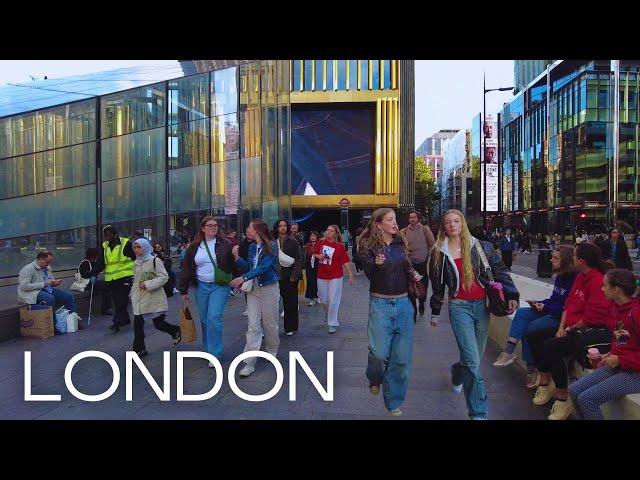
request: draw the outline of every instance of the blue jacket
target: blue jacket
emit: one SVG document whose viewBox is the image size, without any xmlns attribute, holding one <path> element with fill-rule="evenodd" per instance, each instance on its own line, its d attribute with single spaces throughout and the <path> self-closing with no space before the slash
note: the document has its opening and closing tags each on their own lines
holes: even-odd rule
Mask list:
<svg viewBox="0 0 640 480">
<path fill-rule="evenodd" d="M 504 237 L 501 237 L 499 246 L 500 250 L 510 251 L 514 251 L 515 249 L 515 243 L 514 238 L 515 237 L 511 236 L 511 241 L 508 240 L 506 236 L 502 236 Z"/>
<path fill-rule="evenodd" d="M 550 298 L 539 302 L 544 304 L 543 312 L 554 317 L 559 318 L 562 316 L 564 305 L 575 280 L 577 274 L 573 273 L 568 275 L 557 275 L 554 284 L 553 292 Z"/>
<path fill-rule="evenodd" d="M 273 253 L 268 256 L 263 249 L 260 254 L 256 268 L 251 269 L 257 252 L 257 245 L 254 241 L 249 247 L 247 261 L 241 257 L 236 258 L 236 263 L 240 266 L 244 274 L 243 277 L 244 281 L 256 278 L 259 285 L 264 286 L 270 285 L 278 282 L 279 278 L 278 269 L 278 247 L 276 241 L 270 241 L 270 245 Z"/>
</svg>

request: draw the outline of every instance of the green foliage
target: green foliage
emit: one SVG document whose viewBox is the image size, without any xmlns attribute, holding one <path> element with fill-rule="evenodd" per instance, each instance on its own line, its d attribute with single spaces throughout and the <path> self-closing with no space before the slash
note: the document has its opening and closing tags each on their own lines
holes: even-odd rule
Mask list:
<svg viewBox="0 0 640 480">
<path fill-rule="evenodd" d="M 417 156 L 414 163 L 415 185 L 415 206 L 417 211 L 424 212 L 428 217 L 438 203 L 441 197 L 441 193 L 437 190 L 435 181 L 432 174 L 431 169 L 422 156 Z"/>
</svg>

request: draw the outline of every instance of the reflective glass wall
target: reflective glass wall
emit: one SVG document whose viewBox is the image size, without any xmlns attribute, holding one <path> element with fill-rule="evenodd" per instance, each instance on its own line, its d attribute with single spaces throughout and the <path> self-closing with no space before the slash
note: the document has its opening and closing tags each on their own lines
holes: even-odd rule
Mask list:
<svg viewBox="0 0 640 480">
<path fill-rule="evenodd" d="M 107 95 L 98 98 L 0 119 L 0 277 L 15 277 L 22 266 L 33 260 L 37 251 L 48 249 L 55 252 L 54 270 L 75 269 L 88 247 L 97 245 L 99 225 L 114 224 L 124 237 L 137 230 L 175 251 L 179 242 L 192 240 L 202 217 L 210 213 L 217 216 L 223 229 L 231 228 L 242 233 L 251 218 L 263 217 L 271 224 L 279 217 L 290 218 L 290 176 L 289 61 L 268 61 L 264 60 L 198 74 Z"/>
</svg>

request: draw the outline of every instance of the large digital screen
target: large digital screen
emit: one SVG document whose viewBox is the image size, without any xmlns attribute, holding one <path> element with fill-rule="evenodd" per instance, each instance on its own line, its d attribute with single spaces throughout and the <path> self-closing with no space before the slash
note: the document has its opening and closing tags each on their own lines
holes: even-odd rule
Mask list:
<svg viewBox="0 0 640 480">
<path fill-rule="evenodd" d="M 292 106 L 291 131 L 291 182 L 293 195 L 369 194 L 374 193 L 373 177 L 375 129 L 374 125 L 375 105 L 315 105 L 304 105 Z"/>
</svg>

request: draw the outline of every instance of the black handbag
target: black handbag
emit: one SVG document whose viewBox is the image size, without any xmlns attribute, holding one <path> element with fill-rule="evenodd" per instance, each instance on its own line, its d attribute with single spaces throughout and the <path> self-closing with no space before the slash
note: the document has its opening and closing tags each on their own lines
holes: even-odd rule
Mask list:
<svg viewBox="0 0 640 480">
<path fill-rule="evenodd" d="M 486 274 L 490 280 L 485 290 L 487 297 L 487 306 L 491 314 L 498 316 L 507 316 L 508 314 L 509 306 L 505 296 L 504 289 L 501 283 L 494 281 L 494 279 L 492 271 L 482 246 L 477 243 L 475 245 L 485 270 Z"/>
</svg>

